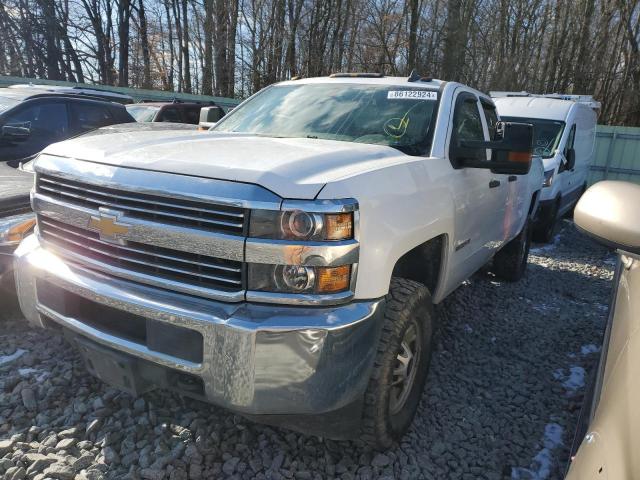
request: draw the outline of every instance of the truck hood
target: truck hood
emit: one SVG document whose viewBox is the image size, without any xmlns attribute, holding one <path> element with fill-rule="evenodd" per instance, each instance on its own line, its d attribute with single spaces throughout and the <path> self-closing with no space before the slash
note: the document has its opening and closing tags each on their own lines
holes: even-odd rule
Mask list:
<svg viewBox="0 0 640 480">
<path fill-rule="evenodd" d="M 284 198 L 313 199 L 326 183 L 389 164 L 406 161 L 410 157 L 390 147 L 338 141 L 298 138 L 276 138 L 234 133 L 171 131 L 109 132 L 98 136 L 80 137 L 51 145 L 43 151 L 48 154 L 111 165 L 256 184 L 266 188 Z"/>
<path fill-rule="evenodd" d="M 5 164 L 0 164 L 0 218 L 29 209 L 30 201 L 30 191 L 34 184 L 33 174 L 29 173 L 10 167 Z"/>
</svg>

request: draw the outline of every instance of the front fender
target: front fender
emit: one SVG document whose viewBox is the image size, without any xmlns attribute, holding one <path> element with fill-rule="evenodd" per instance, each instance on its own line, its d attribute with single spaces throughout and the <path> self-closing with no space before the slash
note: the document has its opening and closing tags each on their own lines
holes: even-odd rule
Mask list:
<svg viewBox="0 0 640 480">
<path fill-rule="evenodd" d="M 445 159 L 416 157 L 412 161 L 374 170 L 328 184 L 322 191 L 320 197 L 324 199 L 337 198 L 356 198 L 360 207 L 360 223 L 357 235 L 360 242 L 360 253 L 355 298 L 360 299 L 378 298 L 388 293 L 392 273 L 397 261 L 406 253 L 426 241 L 443 234 L 450 237 L 454 227 L 454 204 L 447 178 L 451 171 L 449 163 Z M 443 263 L 440 271 L 446 271 L 447 265 Z M 449 255 L 445 255 L 443 262 L 447 261 Z"/>
</svg>

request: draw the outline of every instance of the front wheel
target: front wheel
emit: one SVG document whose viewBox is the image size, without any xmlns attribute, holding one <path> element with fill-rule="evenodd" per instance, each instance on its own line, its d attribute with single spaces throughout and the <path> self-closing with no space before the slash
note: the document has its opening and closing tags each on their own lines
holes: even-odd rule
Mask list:
<svg viewBox="0 0 640 480">
<path fill-rule="evenodd" d="M 401 439 L 409 428 L 415 415 L 424 387 L 430 363 L 435 315 L 430 294 L 425 286 L 418 282 L 399 278 L 393 278 L 387 300 L 383 327 L 372 374 L 365 394 L 362 423 L 363 427 L 361 438 L 368 446 L 380 450 L 388 449 Z"/>
<path fill-rule="evenodd" d="M 560 202 L 558 199 L 552 206 L 547 218 L 539 225 L 534 229 L 533 238 L 536 242 L 543 243 L 550 243 L 553 239 L 557 231 L 559 220 L 559 210 Z"/>
<path fill-rule="evenodd" d="M 525 273 L 531 242 L 531 232 L 529 219 L 527 219 L 523 228 L 519 234 L 499 251 L 495 255 L 493 261 L 493 270 L 496 275 L 508 281 L 513 282 L 520 280 Z"/>
</svg>

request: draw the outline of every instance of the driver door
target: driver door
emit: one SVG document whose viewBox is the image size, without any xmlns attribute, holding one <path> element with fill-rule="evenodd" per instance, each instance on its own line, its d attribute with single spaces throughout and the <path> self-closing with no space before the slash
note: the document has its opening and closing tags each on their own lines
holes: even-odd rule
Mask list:
<svg viewBox="0 0 640 480">
<path fill-rule="evenodd" d="M 461 280 L 467 277 L 490 259 L 500 245 L 503 237 L 503 224 L 507 187 L 502 175 L 493 174 L 489 169 L 469 168 L 460 168 L 455 171 L 453 190 L 455 209 L 454 257 L 461 273 Z M 457 94 L 454 107 L 449 148 L 449 158 L 455 166 L 455 146 L 461 141 L 486 141 L 490 139 L 487 125 L 478 97 L 472 92 L 462 91 Z M 475 153 L 477 160 L 490 161 L 491 150 L 480 150 Z"/>
</svg>

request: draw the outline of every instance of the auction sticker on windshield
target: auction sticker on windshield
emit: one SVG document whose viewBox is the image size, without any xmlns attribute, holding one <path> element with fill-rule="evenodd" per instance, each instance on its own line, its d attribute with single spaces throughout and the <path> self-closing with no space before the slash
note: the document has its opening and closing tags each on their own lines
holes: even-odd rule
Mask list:
<svg viewBox="0 0 640 480">
<path fill-rule="evenodd" d="M 411 90 L 389 91 L 388 90 L 387 99 L 412 99 L 433 100 L 437 100 L 437 92 L 421 89 L 419 90 Z"/>
</svg>

